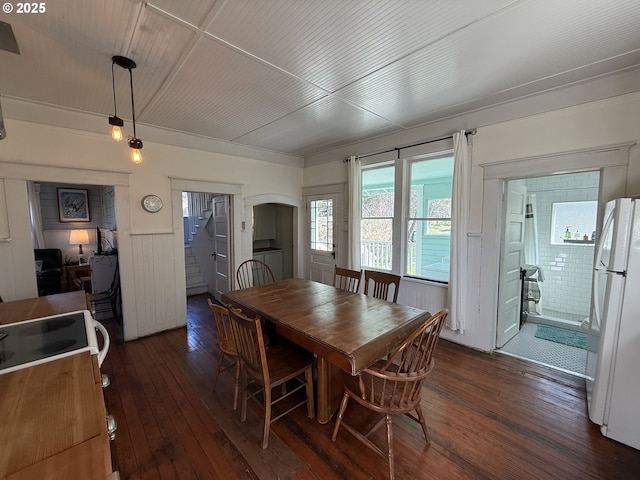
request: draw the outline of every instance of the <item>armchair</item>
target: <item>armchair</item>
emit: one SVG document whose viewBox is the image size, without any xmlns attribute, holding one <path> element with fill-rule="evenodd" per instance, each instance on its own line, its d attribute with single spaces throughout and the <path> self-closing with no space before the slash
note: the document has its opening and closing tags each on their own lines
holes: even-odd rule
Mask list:
<svg viewBox="0 0 640 480">
<path fill-rule="evenodd" d="M 38 293 L 39 296 L 61 293 L 61 283 L 63 268 L 62 253 L 60 249 L 34 249 L 35 262 L 42 262 L 41 267 L 36 270 Z"/>
</svg>

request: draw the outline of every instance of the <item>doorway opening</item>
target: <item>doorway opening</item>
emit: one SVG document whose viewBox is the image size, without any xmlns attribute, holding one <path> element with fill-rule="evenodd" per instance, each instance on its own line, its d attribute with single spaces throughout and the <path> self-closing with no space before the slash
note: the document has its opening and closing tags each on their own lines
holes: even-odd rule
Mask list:
<svg viewBox="0 0 640 480">
<path fill-rule="evenodd" d="M 294 266 L 294 221 L 295 209 L 290 205 L 278 203 L 263 203 L 252 206 L 252 248 L 253 258 L 267 264 L 271 270 L 276 281 L 293 278 Z"/>
<path fill-rule="evenodd" d="M 230 278 L 231 273 L 230 248 L 230 211 L 231 199 L 230 195 L 204 192 L 192 192 L 182 191 L 182 210 L 185 256 L 185 266 L 186 296 L 208 293 L 219 302 L 222 295 L 231 289 Z"/>
<path fill-rule="evenodd" d="M 505 180 L 505 202 L 503 206 L 504 233 L 502 245 L 500 275 L 497 351 L 546 365 L 584 377 L 586 362 L 586 332 L 581 326 L 589 320 L 591 301 L 591 288 L 597 226 L 597 208 L 599 195 L 600 171 Z"/>
</svg>

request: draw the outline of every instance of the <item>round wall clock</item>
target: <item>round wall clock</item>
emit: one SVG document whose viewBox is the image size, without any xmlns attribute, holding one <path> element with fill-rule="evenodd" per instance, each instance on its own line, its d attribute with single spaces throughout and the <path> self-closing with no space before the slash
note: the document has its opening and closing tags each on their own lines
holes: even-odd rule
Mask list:
<svg viewBox="0 0 640 480">
<path fill-rule="evenodd" d="M 162 200 L 159 196 L 152 194 L 143 197 L 141 202 L 142 206 L 146 211 L 151 213 L 155 213 L 161 210 L 163 206 Z"/>
</svg>

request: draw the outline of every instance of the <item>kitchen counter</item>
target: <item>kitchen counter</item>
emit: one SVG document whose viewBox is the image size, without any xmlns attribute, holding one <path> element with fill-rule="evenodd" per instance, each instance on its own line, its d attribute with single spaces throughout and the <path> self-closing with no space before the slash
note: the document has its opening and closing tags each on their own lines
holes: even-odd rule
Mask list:
<svg viewBox="0 0 640 480">
<path fill-rule="evenodd" d="M 257 248 L 253 250 L 253 253 L 260 253 L 274 251 L 279 251 L 283 250 L 281 248 L 271 247 L 266 247 L 262 248 Z"/>
<path fill-rule="evenodd" d="M 82 352 L 58 360 L 0 375 L 0 480 L 31 480 L 35 479 L 60 480 L 103 480 L 112 473 L 111 457 L 100 371 L 96 355 L 92 355 L 88 352 Z M 4 324 L 86 309 L 86 298 L 83 290 L 54 295 L 0 303 L 0 324 Z"/>
<path fill-rule="evenodd" d="M 112 471 L 109 442 L 106 426 L 106 416 L 101 383 L 101 377 L 96 358 L 85 351 L 62 359 L 23 369 L 0 376 L 0 459 L 0 480 L 45 479 L 82 480 L 105 479 Z"/>
<path fill-rule="evenodd" d="M 20 300 L 4 302 L 0 303 L 0 324 L 6 324 L 26 320 L 87 309 L 86 297 L 84 291 L 70 292 Z"/>
</svg>

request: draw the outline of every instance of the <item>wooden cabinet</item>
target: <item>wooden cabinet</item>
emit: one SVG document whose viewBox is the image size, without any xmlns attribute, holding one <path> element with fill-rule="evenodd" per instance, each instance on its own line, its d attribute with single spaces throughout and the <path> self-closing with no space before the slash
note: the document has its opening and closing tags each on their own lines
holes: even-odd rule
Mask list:
<svg viewBox="0 0 640 480">
<path fill-rule="evenodd" d="M 282 280 L 283 274 L 283 254 L 282 250 L 268 250 L 262 252 L 254 253 L 253 258 L 261 261 L 268 265 L 271 269 L 274 275 L 275 280 L 278 281 Z"/>
<path fill-rule="evenodd" d="M 99 370 L 96 357 L 85 351 L 62 359 L 0 375 L 0 451 L 0 479 L 17 480 L 42 478 L 90 480 L 95 479 L 103 480 L 112 472 L 109 439 L 106 428 L 106 417 Z"/>
<path fill-rule="evenodd" d="M 276 209 L 274 204 L 261 204 L 253 207 L 253 240 L 267 240 L 276 238 Z"/>
<path fill-rule="evenodd" d="M 67 291 L 85 290 L 91 294 L 91 269 L 89 264 L 83 264 L 79 265 L 68 265 L 64 267 L 66 273 L 67 287 Z"/>
</svg>

